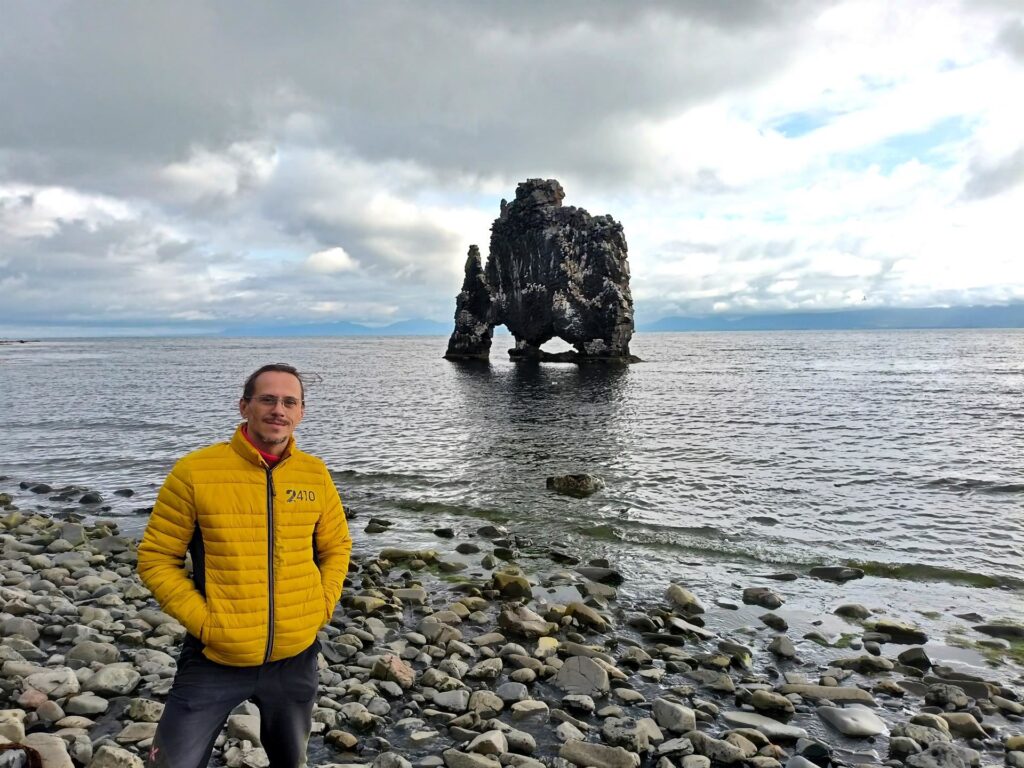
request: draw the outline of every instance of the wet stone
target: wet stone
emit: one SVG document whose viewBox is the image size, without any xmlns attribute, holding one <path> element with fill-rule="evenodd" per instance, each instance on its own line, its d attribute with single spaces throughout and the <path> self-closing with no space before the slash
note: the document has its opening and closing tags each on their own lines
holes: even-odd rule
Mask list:
<svg viewBox="0 0 1024 768">
<path fill-rule="evenodd" d="M 434 704 L 444 709 L 457 712 L 464 712 L 468 708 L 470 695 L 468 691 L 464 690 L 454 690 L 452 691 L 438 692 L 433 697 Z"/>
<path fill-rule="evenodd" d="M 786 714 L 792 714 L 794 711 L 794 705 L 789 699 L 782 695 L 768 690 L 754 690 L 751 696 L 750 703 L 756 711 L 776 712 Z"/>
<path fill-rule="evenodd" d="M 871 625 L 873 631 L 887 636 L 893 643 L 913 645 L 922 645 L 928 641 L 927 635 L 919 628 L 908 623 L 886 618 L 881 618 L 874 621 Z"/>
<path fill-rule="evenodd" d="M 947 723 L 950 732 L 961 738 L 970 739 L 985 739 L 988 735 L 981 725 L 972 714 L 965 712 L 951 712 L 947 713 L 943 713 L 939 716 Z"/>
<path fill-rule="evenodd" d="M 807 731 L 802 728 L 782 723 L 775 719 L 760 714 L 743 711 L 728 711 L 720 713 L 723 721 L 732 726 L 736 726 L 755 729 L 774 741 L 794 740 L 807 737 Z"/>
<path fill-rule="evenodd" d="M 448 768 L 500 768 L 500 764 L 493 756 L 482 755 L 467 753 L 454 749 L 447 749 L 442 754 L 444 765 Z"/>
<path fill-rule="evenodd" d="M 639 768 L 641 763 L 640 756 L 621 747 L 614 747 L 574 740 L 564 744 L 559 751 L 559 757 L 580 768 Z"/>
<path fill-rule="evenodd" d="M 679 703 L 663 698 L 657 698 L 653 705 L 653 716 L 657 724 L 662 728 L 674 733 L 681 734 L 696 729 L 696 722 L 693 710 Z"/>
<path fill-rule="evenodd" d="M 565 662 L 557 674 L 554 681 L 555 685 L 566 693 L 587 695 L 593 697 L 601 697 L 607 694 L 610 688 L 608 672 L 599 664 L 591 658 L 580 656 L 571 656 Z"/>
<path fill-rule="evenodd" d="M 977 699 L 988 699 L 995 692 L 994 688 L 991 684 L 975 680 L 965 679 L 951 679 L 937 675 L 931 675 L 927 674 L 923 676 L 922 681 L 929 686 L 938 685 L 943 685 L 952 686 L 960 689 L 969 697 Z"/>
<path fill-rule="evenodd" d="M 784 603 L 784 599 L 772 590 L 764 587 L 744 588 L 742 598 L 744 604 L 756 605 L 773 610 L 779 608 Z"/>
<path fill-rule="evenodd" d="M 495 691 L 496 695 L 500 697 L 505 703 L 513 703 L 525 700 L 529 697 L 529 691 L 526 685 L 515 682 L 507 682 L 498 686 Z"/>
<path fill-rule="evenodd" d="M 547 704 L 541 701 L 531 700 L 525 700 L 514 703 L 511 707 L 511 715 L 513 722 L 524 721 L 544 722 L 549 718 L 549 708 Z"/>
<path fill-rule="evenodd" d="M 978 632 L 994 637 L 1009 640 L 1017 640 L 1024 639 L 1024 626 L 1020 625 L 1005 623 L 990 623 L 988 624 L 975 625 L 973 629 Z"/>
<path fill-rule="evenodd" d="M 730 676 L 724 672 L 717 672 L 713 670 L 702 669 L 688 670 L 683 673 L 688 677 L 705 686 L 713 690 L 728 693 L 735 691 L 735 684 Z"/>
<path fill-rule="evenodd" d="M 860 706 L 852 706 L 844 708 L 822 706 L 817 708 L 817 713 L 821 719 L 846 736 L 863 738 L 885 733 L 887 728 L 882 720 L 870 710 Z"/>
<path fill-rule="evenodd" d="M 865 572 L 861 569 L 838 566 L 818 566 L 810 569 L 809 575 L 816 578 L 841 583 L 851 580 L 863 578 Z"/>
<path fill-rule="evenodd" d="M 970 764 L 963 751 L 955 745 L 943 743 L 934 743 L 922 752 L 908 756 L 905 762 L 911 768 L 969 768 Z"/>
<path fill-rule="evenodd" d="M 786 659 L 794 658 L 796 654 L 795 646 L 789 638 L 785 636 L 776 636 L 771 642 L 768 647 L 769 651 L 779 658 Z"/>
<path fill-rule="evenodd" d="M 834 702 L 851 702 L 875 705 L 874 699 L 869 692 L 859 688 L 846 686 L 826 686 L 806 684 L 786 684 L 781 687 L 780 692 L 784 694 L 795 693 L 807 699 L 828 699 Z"/>
<path fill-rule="evenodd" d="M 642 752 L 647 750 L 650 742 L 648 733 L 645 728 L 638 727 L 638 722 L 632 718 L 621 718 L 609 717 L 604 720 L 601 727 L 602 738 L 607 745 L 622 747 L 631 752 Z"/>
<path fill-rule="evenodd" d="M 671 605 L 689 615 L 700 614 L 705 612 L 705 608 L 697 597 L 692 592 L 678 584 L 671 584 L 667 589 L 665 596 L 666 599 Z"/>
<path fill-rule="evenodd" d="M 774 630 L 781 632 L 788 630 L 789 626 L 787 621 L 782 617 L 774 613 L 770 612 L 762 615 L 759 618 L 765 625 Z"/>
<path fill-rule="evenodd" d="M 496 716 L 502 712 L 505 702 L 498 696 L 490 690 L 483 689 L 475 691 L 470 695 L 467 706 L 470 711 L 475 713 L 484 718 L 491 718 Z"/>
<path fill-rule="evenodd" d="M 492 730 L 482 733 L 470 742 L 467 748 L 468 752 L 486 755 L 500 755 L 508 751 L 508 742 L 505 735 L 499 730 Z"/>
<path fill-rule="evenodd" d="M 959 686 L 947 684 L 932 684 L 925 695 L 925 703 L 934 706 L 952 709 L 963 709 L 970 705 L 970 700 L 964 690 Z"/>
<path fill-rule="evenodd" d="M 502 596 L 510 598 L 523 597 L 528 598 L 532 597 L 532 586 L 527 578 L 521 575 L 499 572 L 495 572 L 492 576 L 492 587 L 500 592 Z"/>
<path fill-rule="evenodd" d="M 911 739 L 923 748 L 937 742 L 949 742 L 950 740 L 948 733 L 936 728 L 910 723 L 899 723 L 891 731 L 891 736 L 896 737 L 905 737 Z"/>
<path fill-rule="evenodd" d="M 568 743 L 574 741 L 582 741 L 586 738 L 582 730 L 576 724 L 566 721 L 559 724 L 555 729 L 555 736 L 561 742 Z"/>
<path fill-rule="evenodd" d="M 702 732 L 694 730 L 684 735 L 693 745 L 695 752 L 709 758 L 714 762 L 730 765 L 738 763 L 744 759 L 743 752 L 736 746 L 724 740 L 717 739 Z"/>
<path fill-rule="evenodd" d="M 409 588 L 403 588 L 394 590 L 393 595 L 404 604 L 421 605 L 425 605 L 427 601 L 427 591 L 422 587 L 413 587 Z"/>
</svg>

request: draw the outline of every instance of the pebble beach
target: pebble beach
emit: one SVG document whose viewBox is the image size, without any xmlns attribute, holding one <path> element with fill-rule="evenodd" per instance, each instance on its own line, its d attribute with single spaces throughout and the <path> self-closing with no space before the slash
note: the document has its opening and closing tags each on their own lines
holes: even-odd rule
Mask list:
<svg viewBox="0 0 1024 768">
<path fill-rule="evenodd" d="M 1024 632 L 1016 623 L 968 615 L 993 661 L 991 669 L 968 672 L 929 658 L 927 628 L 854 602 L 836 605 L 829 619 L 849 626 L 839 642 L 828 632 L 793 633 L 780 613 L 790 579 L 818 579 L 824 587 L 859 577 L 853 568 L 824 567 L 805 574 L 774 573 L 773 585 L 742 588 L 742 608 L 757 610 L 758 625 L 739 628 L 725 618 L 741 606 L 678 582 L 646 605 L 619 598 L 628 586 L 613 562 L 584 561 L 553 545 L 543 559 L 520 557 L 520 540 L 501 526 L 434 530 L 435 548 L 411 550 L 388 546 L 389 519 L 349 519 L 357 545 L 344 594 L 331 622 L 320 632 L 320 684 L 309 745 L 310 766 L 493 768 L 497 766 L 710 768 L 718 765 L 801 768 L 865 765 L 918 768 L 1024 767 L 1024 677 L 1014 657 Z M 44 766 L 141 767 L 175 673 L 175 660 L 185 629 L 160 610 L 135 573 L 136 541 L 102 516 L 102 494 L 78 486 L 58 488 L 4 477 L 15 493 L 0 493 L 3 586 L 0 590 L 0 736 L 4 766 L 32 765 L 29 749 L 38 752 Z M 245 703 L 230 716 L 210 764 L 241 768 L 265 768 L 270 764 L 259 742 L 259 711 Z"/>
</svg>

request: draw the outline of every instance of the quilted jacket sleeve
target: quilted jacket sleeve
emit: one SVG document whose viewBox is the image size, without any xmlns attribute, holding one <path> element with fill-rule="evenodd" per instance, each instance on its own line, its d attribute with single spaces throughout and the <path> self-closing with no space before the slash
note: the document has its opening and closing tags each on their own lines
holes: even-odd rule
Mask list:
<svg viewBox="0 0 1024 768">
<path fill-rule="evenodd" d="M 196 525 L 196 513 L 192 486 L 186 460 L 178 462 L 160 490 L 145 532 L 138 548 L 138 574 L 164 611 L 181 623 L 192 636 L 202 639 L 202 631 L 208 615 L 207 602 L 184 571 L 184 557 Z"/>
<path fill-rule="evenodd" d="M 325 465 L 324 470 L 324 497 L 326 501 L 316 528 L 315 544 L 320 565 L 322 583 L 325 599 L 325 623 L 329 620 L 341 595 L 344 579 L 347 574 L 352 546 L 352 542 L 342 504 L 333 481 Z"/>
</svg>

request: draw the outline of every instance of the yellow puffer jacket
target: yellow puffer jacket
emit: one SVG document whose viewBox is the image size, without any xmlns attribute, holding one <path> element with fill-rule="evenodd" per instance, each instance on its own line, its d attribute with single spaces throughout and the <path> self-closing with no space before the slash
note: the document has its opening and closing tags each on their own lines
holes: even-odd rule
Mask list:
<svg viewBox="0 0 1024 768">
<path fill-rule="evenodd" d="M 296 449 L 293 439 L 272 471 L 238 428 L 230 442 L 217 444 L 187 455 L 177 463 L 161 489 L 138 551 L 138 574 L 164 609 L 205 645 L 204 654 L 213 661 L 232 666 L 252 666 L 293 656 L 311 646 L 318 631 L 329 619 L 340 596 L 349 561 L 352 543 L 337 490 L 323 462 Z M 193 556 L 193 579 L 182 568 L 187 549 Z"/>
</svg>

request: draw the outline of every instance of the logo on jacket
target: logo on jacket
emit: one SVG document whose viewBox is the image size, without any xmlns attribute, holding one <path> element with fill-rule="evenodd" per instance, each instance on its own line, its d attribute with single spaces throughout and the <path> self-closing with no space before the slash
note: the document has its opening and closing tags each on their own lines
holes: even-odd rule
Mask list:
<svg viewBox="0 0 1024 768">
<path fill-rule="evenodd" d="M 294 489 L 285 489 L 286 498 L 286 502 L 303 501 L 316 501 L 316 491 L 303 489 L 298 490 Z"/>
</svg>

